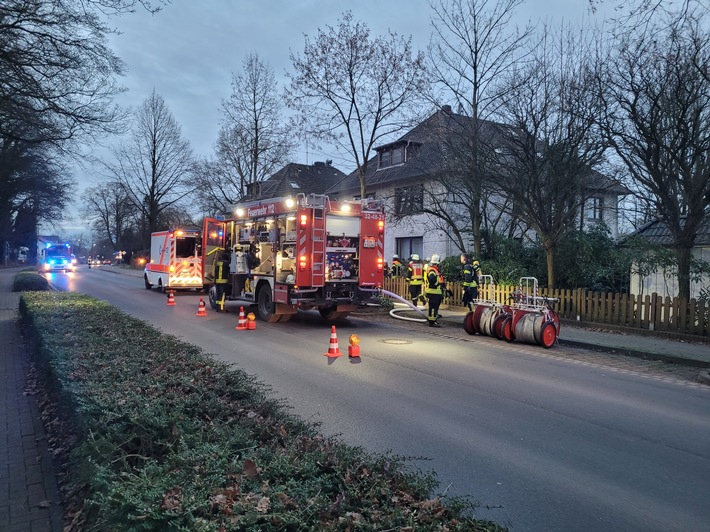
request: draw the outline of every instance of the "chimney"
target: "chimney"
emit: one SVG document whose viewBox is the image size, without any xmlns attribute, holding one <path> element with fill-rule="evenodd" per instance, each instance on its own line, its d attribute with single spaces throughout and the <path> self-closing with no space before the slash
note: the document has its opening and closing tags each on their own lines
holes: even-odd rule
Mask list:
<svg viewBox="0 0 710 532">
<path fill-rule="evenodd" d="M 449 114 L 451 114 L 452 110 L 451 106 L 449 105 L 443 105 L 441 108 L 442 112 Z"/>
</svg>

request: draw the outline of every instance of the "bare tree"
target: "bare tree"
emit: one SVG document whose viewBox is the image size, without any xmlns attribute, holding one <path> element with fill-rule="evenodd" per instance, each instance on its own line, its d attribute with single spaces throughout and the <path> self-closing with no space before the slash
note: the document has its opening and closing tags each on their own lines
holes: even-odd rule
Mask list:
<svg viewBox="0 0 710 532">
<path fill-rule="evenodd" d="M 120 184 L 132 204 L 144 217 L 146 225 L 145 239 L 151 233 L 158 230 L 161 213 L 182 200 L 192 191 L 189 181 L 194 169 L 191 149 L 188 141 L 182 138 L 181 128 L 161 97 L 154 90 L 150 97 L 146 99 L 135 115 L 135 122 L 128 142 L 113 150 L 114 161 L 105 164 L 113 180 Z"/>
<path fill-rule="evenodd" d="M 63 219 L 65 209 L 73 190 L 74 183 L 66 167 L 46 145 L 31 145 L 20 141 L 5 139 L 0 144 L 0 231 L 0 241 L 17 241 L 33 249 L 32 241 L 35 239 L 38 225 L 43 222 L 54 225 Z"/>
<path fill-rule="evenodd" d="M 155 11 L 149 2 L 133 0 L 65 0 L 61 2 L 49 0 L 6 0 L 0 4 L 0 136 L 34 142 L 50 142 L 66 150 L 73 141 L 80 141 L 97 134 L 116 133 L 122 113 L 111 100 L 123 90 L 116 82 L 116 78 L 124 73 L 124 64 L 106 45 L 106 36 L 113 31 L 104 21 L 102 16 L 133 11 L 138 4 Z M 16 123 L 26 127 L 17 128 Z"/>
<path fill-rule="evenodd" d="M 124 73 L 124 65 L 107 45 L 107 35 L 114 31 L 105 21 L 107 16 L 124 14 L 140 8 L 155 12 L 165 0 L 5 0 L 0 5 L 0 232 L 6 240 L 14 217 L 20 208 L 25 220 L 33 214 L 26 207 L 26 192 L 34 188 L 33 171 L 28 173 L 20 170 L 27 162 L 27 153 L 40 154 L 44 161 L 51 161 L 54 168 L 59 155 L 75 156 L 75 161 L 81 163 L 82 158 L 77 156 L 83 143 L 121 130 L 123 114 L 112 99 L 123 90 L 116 79 Z M 46 183 L 49 188 L 65 185 L 71 186 L 73 182 L 51 169 L 41 172 L 52 178 Z M 62 205 L 72 188 L 61 191 L 56 187 L 56 205 Z M 54 209 L 40 211 L 40 217 Z M 19 225 L 28 225 L 21 219 Z"/>
<path fill-rule="evenodd" d="M 82 196 L 83 212 L 86 219 L 92 223 L 95 239 L 109 242 L 114 251 L 119 251 L 124 243 L 122 239 L 126 231 L 135 219 L 135 210 L 130 202 L 124 188 L 117 182 L 106 182 L 86 190 Z"/>
<path fill-rule="evenodd" d="M 281 106 L 277 83 L 272 69 L 255 54 L 248 54 L 242 63 L 242 72 L 232 76 L 232 92 L 229 100 L 222 101 L 221 107 L 224 114 L 213 160 L 203 162 L 200 166 L 198 190 L 206 212 L 223 212 L 247 194 L 247 187 L 268 177 L 285 164 L 294 143 L 282 121 Z"/>
<path fill-rule="evenodd" d="M 71 178 L 67 177 L 67 168 L 57 161 L 40 156 L 34 158 L 22 179 L 24 191 L 16 197 L 16 214 L 14 222 L 14 237 L 17 242 L 22 242 L 29 247 L 29 261 L 34 262 L 36 258 L 36 239 L 40 224 L 56 227 L 64 218 L 66 208 L 74 188 L 74 183 Z"/>
<path fill-rule="evenodd" d="M 506 80 L 501 112 L 505 126 L 499 130 L 507 145 L 504 151 L 499 151 L 498 187 L 512 204 L 500 208 L 512 208 L 523 221 L 536 232 L 544 247 L 547 257 L 548 287 L 556 287 L 554 260 L 556 247 L 567 228 L 572 227 L 585 197 L 585 188 L 590 185 L 594 175 L 592 169 L 602 161 L 605 147 L 597 119 L 602 112 L 602 101 L 594 92 L 597 63 L 593 48 L 585 35 L 562 27 L 554 38 L 546 36 L 556 34 L 543 27 L 544 36 L 532 60 L 518 67 Z"/>
<path fill-rule="evenodd" d="M 511 19 L 524 0 L 442 0 L 430 5 L 434 13 L 432 20 L 434 34 L 429 47 L 429 69 L 435 81 L 435 99 L 454 103 L 454 111 L 471 119 L 465 120 L 459 119 L 447 133 L 447 172 L 440 174 L 440 183 L 450 194 L 449 200 L 459 204 L 467 215 L 465 222 L 469 229 L 462 229 L 472 237 L 475 255 L 481 255 L 481 228 L 490 182 L 492 158 L 489 153 L 495 149 L 495 138 L 485 134 L 485 122 L 495 113 L 500 100 L 498 80 L 517 62 L 523 61 L 529 50 L 529 38 L 533 29 L 529 26 L 520 30 L 512 25 Z M 433 208 L 443 220 L 451 215 Z M 461 225 L 460 220 L 450 220 Z"/>
<path fill-rule="evenodd" d="M 363 22 L 353 22 L 352 12 L 345 12 L 337 28 L 328 26 L 326 31 L 320 30 L 313 41 L 306 35 L 303 55 L 290 54 L 294 72 L 288 75 L 292 83 L 286 93 L 287 104 L 298 114 L 300 128 L 313 138 L 332 143 L 354 160 L 360 180 L 361 198 L 366 196 L 365 178 L 368 162 L 375 145 L 404 127 L 410 104 L 422 95 L 424 76 L 424 59 L 422 53 L 413 54 L 411 39 L 404 39 L 390 32 L 387 37 L 370 38 L 370 29 Z"/>
<path fill-rule="evenodd" d="M 697 231 L 710 207 L 710 42 L 707 8 L 693 3 L 692 10 L 685 4 L 682 10 L 650 21 L 643 18 L 643 24 L 627 24 L 624 31 L 619 31 L 616 52 L 610 59 L 602 85 L 607 101 L 605 127 L 611 143 L 634 182 L 631 187 L 639 198 L 666 223 L 673 237 L 678 267 L 679 297 L 689 297 L 690 290 L 691 250 L 694 246 Z"/>
</svg>

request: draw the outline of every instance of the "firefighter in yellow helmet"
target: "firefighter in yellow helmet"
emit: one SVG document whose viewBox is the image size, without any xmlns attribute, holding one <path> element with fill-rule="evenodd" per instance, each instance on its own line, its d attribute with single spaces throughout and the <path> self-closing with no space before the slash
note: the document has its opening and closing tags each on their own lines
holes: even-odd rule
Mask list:
<svg viewBox="0 0 710 532">
<path fill-rule="evenodd" d="M 426 273 L 427 285 L 425 291 L 429 304 L 427 321 L 430 327 L 441 327 L 437 321 L 438 315 L 438 311 L 443 299 L 445 288 L 445 280 L 439 270 L 440 258 L 439 254 L 432 254 Z"/>
</svg>

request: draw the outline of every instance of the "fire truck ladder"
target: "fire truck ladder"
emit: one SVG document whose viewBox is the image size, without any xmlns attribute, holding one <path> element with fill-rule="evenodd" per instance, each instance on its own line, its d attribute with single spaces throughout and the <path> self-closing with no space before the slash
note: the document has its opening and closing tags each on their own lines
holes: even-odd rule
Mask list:
<svg viewBox="0 0 710 532">
<path fill-rule="evenodd" d="M 325 265 L 325 195 L 312 195 L 313 205 L 312 242 L 313 248 L 312 269 L 312 286 L 317 287 L 324 287 L 325 273 L 324 269 Z"/>
</svg>

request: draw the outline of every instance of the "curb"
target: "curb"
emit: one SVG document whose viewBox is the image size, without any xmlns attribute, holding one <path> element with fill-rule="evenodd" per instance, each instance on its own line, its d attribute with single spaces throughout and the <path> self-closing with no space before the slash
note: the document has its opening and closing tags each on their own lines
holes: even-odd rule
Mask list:
<svg viewBox="0 0 710 532">
<path fill-rule="evenodd" d="M 586 342 L 574 340 L 558 339 L 559 344 L 574 347 L 579 347 L 597 351 L 615 354 L 619 354 L 649 360 L 653 360 L 693 367 L 704 368 L 709 368 L 708 362 L 669 355 L 666 355 L 631 349 L 593 344 Z"/>
</svg>

